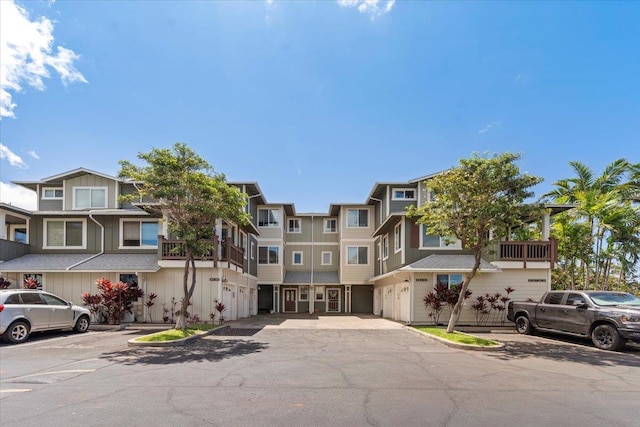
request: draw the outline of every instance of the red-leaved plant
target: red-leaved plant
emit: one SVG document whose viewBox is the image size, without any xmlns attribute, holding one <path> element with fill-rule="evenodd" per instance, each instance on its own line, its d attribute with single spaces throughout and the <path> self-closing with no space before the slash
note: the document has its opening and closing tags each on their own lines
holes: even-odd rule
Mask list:
<svg viewBox="0 0 640 427">
<path fill-rule="evenodd" d="M 23 288 L 26 289 L 37 289 L 40 287 L 40 283 L 35 279 L 31 277 L 28 278 L 23 281 Z"/>
<path fill-rule="evenodd" d="M 87 295 L 86 300 L 91 301 L 96 296 L 100 298 L 101 302 L 100 304 L 104 312 L 108 324 L 120 324 L 123 315 L 125 311 L 132 312 L 133 301 L 145 295 L 144 292 L 137 287 L 131 287 L 126 283 L 120 281 L 114 284 L 109 279 L 101 278 L 96 281 L 99 292 L 97 295 Z M 85 301 L 85 297 L 83 294 L 83 301 Z"/>
<path fill-rule="evenodd" d="M 11 282 L 7 279 L 1 276 L 0 277 L 0 289 L 6 289 L 10 287 L 11 286 Z"/>
</svg>

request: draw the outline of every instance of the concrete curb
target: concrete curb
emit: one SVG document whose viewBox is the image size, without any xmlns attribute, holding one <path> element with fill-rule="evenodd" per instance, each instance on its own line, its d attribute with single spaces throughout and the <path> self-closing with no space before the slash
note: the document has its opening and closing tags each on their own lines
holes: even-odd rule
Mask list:
<svg viewBox="0 0 640 427">
<path fill-rule="evenodd" d="M 425 336 L 432 340 L 440 342 L 450 347 L 460 349 L 466 350 L 481 351 L 502 351 L 505 347 L 505 343 L 499 343 L 498 345 L 489 347 L 487 346 L 479 346 L 461 343 L 452 342 L 448 340 L 426 333 L 415 328 L 410 326 L 405 326 L 405 329 L 408 329 L 423 336 Z M 474 335 L 466 333 L 464 334 L 473 336 Z"/>
<path fill-rule="evenodd" d="M 194 340 L 202 338 L 231 327 L 226 325 L 215 328 L 211 329 L 200 334 L 196 334 L 191 336 L 175 340 L 170 341 L 158 342 L 152 342 L 136 341 L 141 337 L 133 338 L 128 341 L 128 347 L 168 347 L 183 346 Z"/>
</svg>

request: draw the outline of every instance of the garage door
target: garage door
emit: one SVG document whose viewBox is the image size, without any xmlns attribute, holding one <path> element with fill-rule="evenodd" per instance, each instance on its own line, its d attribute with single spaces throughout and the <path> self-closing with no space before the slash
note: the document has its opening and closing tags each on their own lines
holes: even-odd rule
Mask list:
<svg viewBox="0 0 640 427">
<path fill-rule="evenodd" d="M 351 288 L 352 295 L 351 310 L 354 313 L 364 313 L 369 314 L 373 313 L 373 285 L 353 285 Z"/>
</svg>

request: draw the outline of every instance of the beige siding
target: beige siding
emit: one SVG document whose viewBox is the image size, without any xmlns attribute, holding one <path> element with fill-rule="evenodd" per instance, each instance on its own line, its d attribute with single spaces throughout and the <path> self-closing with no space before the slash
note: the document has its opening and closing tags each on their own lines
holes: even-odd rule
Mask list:
<svg viewBox="0 0 640 427">
<path fill-rule="evenodd" d="M 283 232 L 286 225 L 284 210 L 281 206 L 268 206 L 260 205 L 258 210 L 256 212 L 256 224 L 258 224 L 259 216 L 259 209 L 277 209 L 279 213 L 278 215 L 279 223 L 277 227 L 258 227 L 260 234 L 260 238 L 283 238 Z"/>
<path fill-rule="evenodd" d="M 286 271 L 308 271 L 312 269 L 312 245 L 298 245 L 289 243 L 284 250 L 285 254 L 284 261 Z M 293 252 L 302 252 L 302 257 L 303 265 L 293 265 Z"/>
<path fill-rule="evenodd" d="M 260 283 L 267 284 L 279 284 L 283 282 L 283 277 L 282 266 L 278 265 L 262 265 L 258 264 L 258 275 Z"/>
<path fill-rule="evenodd" d="M 302 217 L 286 217 L 284 224 L 284 237 L 285 241 L 290 242 L 312 242 L 312 224 L 311 217 Z M 300 224 L 300 233 L 289 233 L 289 219 L 297 219 Z"/>
<path fill-rule="evenodd" d="M 372 206 L 366 205 L 355 205 L 351 206 L 342 206 L 340 212 L 340 220 L 339 227 L 341 232 L 340 235 L 341 239 L 358 239 L 371 238 L 375 225 L 374 210 Z M 368 227 L 355 227 L 351 228 L 347 227 L 347 220 L 348 216 L 347 213 L 349 209 L 364 209 L 369 212 L 368 221 Z"/>
<path fill-rule="evenodd" d="M 340 267 L 339 250 L 338 245 L 323 245 L 319 244 L 314 246 L 314 271 L 338 271 Z M 332 264 L 330 265 L 322 265 L 322 252 L 331 252 Z"/>
<path fill-rule="evenodd" d="M 338 217 L 331 217 L 328 216 L 324 217 L 314 217 L 314 242 L 339 242 L 340 223 Z M 336 233 L 324 233 L 324 219 L 336 219 Z"/>
<path fill-rule="evenodd" d="M 369 239 L 368 241 L 358 241 L 342 242 L 340 252 L 341 250 L 341 257 L 340 261 L 341 265 L 341 270 L 340 281 L 344 284 L 356 284 L 365 282 L 374 275 L 374 243 Z M 348 265 L 347 260 L 348 253 L 347 248 L 350 246 L 368 246 L 368 265 Z"/>
</svg>

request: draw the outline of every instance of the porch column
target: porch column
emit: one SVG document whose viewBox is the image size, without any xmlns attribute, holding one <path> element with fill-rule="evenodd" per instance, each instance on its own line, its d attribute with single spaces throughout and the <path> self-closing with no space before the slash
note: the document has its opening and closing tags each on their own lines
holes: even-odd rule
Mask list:
<svg viewBox="0 0 640 427">
<path fill-rule="evenodd" d="M 543 241 L 549 241 L 550 235 L 550 213 L 546 212 L 543 217 L 541 230 L 542 238 Z"/>
<path fill-rule="evenodd" d="M 279 287 L 278 285 L 274 285 L 273 287 L 274 291 L 274 297 L 273 295 L 274 303 L 274 311 L 275 313 L 279 313 L 280 312 L 279 295 Z"/>
<path fill-rule="evenodd" d="M 0 212 L 0 239 L 8 240 L 7 234 L 6 219 L 6 215 L 3 211 L 1 214 Z"/>
<path fill-rule="evenodd" d="M 346 313 L 350 313 L 351 311 L 351 286 L 347 285 L 346 287 L 345 285 L 345 306 L 346 304 L 345 311 Z"/>
<path fill-rule="evenodd" d="M 309 302 L 309 314 L 313 314 L 314 313 L 315 293 L 313 285 L 309 285 L 309 292 L 308 296 Z"/>
</svg>

